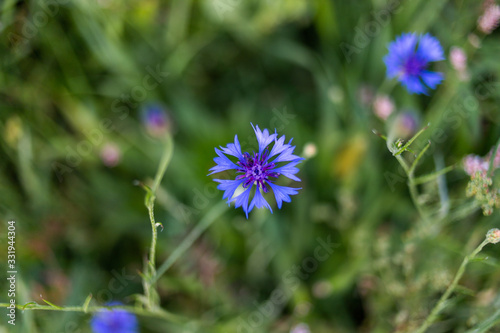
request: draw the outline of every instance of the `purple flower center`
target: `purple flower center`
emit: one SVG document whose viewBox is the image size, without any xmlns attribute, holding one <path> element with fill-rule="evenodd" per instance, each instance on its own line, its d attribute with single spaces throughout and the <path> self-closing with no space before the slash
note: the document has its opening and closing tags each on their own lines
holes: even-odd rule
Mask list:
<svg viewBox="0 0 500 333">
<path fill-rule="evenodd" d="M 246 188 L 254 183 L 259 187 L 266 193 L 270 190 L 267 188 L 266 183 L 269 179 L 269 177 L 275 178 L 279 176 L 279 173 L 269 171 L 274 168 L 276 164 L 268 162 L 268 150 L 266 149 L 264 153 L 260 156 L 254 152 L 252 157 L 249 153 L 243 153 L 243 159 L 240 159 L 237 163 L 239 167 L 237 170 L 237 173 L 242 173 L 235 178 L 238 179 L 245 179 L 245 182 L 243 183 L 243 187 Z"/>
<path fill-rule="evenodd" d="M 413 76 L 417 76 L 421 74 L 421 71 L 425 69 L 427 65 L 427 61 L 421 59 L 416 55 L 414 55 L 409 57 L 406 61 L 403 66 L 404 72 L 407 75 Z"/>
</svg>

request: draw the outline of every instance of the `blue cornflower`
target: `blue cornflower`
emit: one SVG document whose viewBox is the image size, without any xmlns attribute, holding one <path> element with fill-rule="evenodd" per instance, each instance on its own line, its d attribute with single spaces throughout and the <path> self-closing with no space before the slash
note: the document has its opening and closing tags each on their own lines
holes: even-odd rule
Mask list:
<svg viewBox="0 0 500 333">
<path fill-rule="evenodd" d="M 171 121 L 169 115 L 161 105 L 156 103 L 151 103 L 144 106 L 141 113 L 142 122 L 144 125 L 147 131 L 151 136 L 159 138 L 164 136 L 164 135 L 169 129 Z"/>
<path fill-rule="evenodd" d="M 135 315 L 125 310 L 119 309 L 110 309 L 101 311 L 95 314 L 91 320 L 91 328 L 94 333 L 138 333 L 138 321 Z M 107 306 L 122 305 L 121 303 L 117 302 L 113 302 L 106 304 Z"/>
<path fill-rule="evenodd" d="M 407 89 L 411 93 L 424 94 L 428 94 L 428 88 L 435 89 L 438 84 L 440 84 L 444 77 L 442 73 L 434 72 L 427 70 L 429 62 L 444 60 L 444 53 L 439 41 L 434 37 L 428 34 L 418 36 L 416 33 L 407 33 L 400 36 L 394 41 L 389 44 L 389 53 L 385 56 L 384 61 L 387 67 L 387 75 L 390 79 L 396 77 Z"/>
<path fill-rule="evenodd" d="M 254 206 L 258 208 L 266 207 L 272 212 L 270 205 L 264 198 L 262 192 L 267 193 L 271 188 L 274 194 L 278 208 L 281 209 L 282 201 L 291 202 L 290 195 L 295 195 L 300 188 L 294 188 L 278 185 L 273 182 L 281 175 L 296 181 L 301 181 L 294 175 L 300 170 L 295 166 L 304 159 L 293 154 L 295 147 L 291 145 L 292 139 L 286 144 L 284 135 L 279 138 L 277 134 L 270 134 L 268 130 L 261 131 L 258 126 L 252 125 L 257 138 L 259 148 L 258 153 L 242 153 L 240 144 L 236 134 L 234 141 L 225 147 L 215 148 L 218 157 L 214 158 L 216 165 L 209 170 L 212 174 L 232 169 L 236 170 L 237 177 L 233 180 L 213 179 L 219 183 L 217 189 L 225 191 L 222 198 L 227 200 L 228 204 L 235 200 L 235 208 L 242 207 L 247 216 Z M 236 190 L 241 185 L 244 191 L 237 196 L 233 197 Z M 255 194 L 249 205 L 249 197 L 255 184 Z M 233 156 L 239 160 L 234 163 L 225 154 Z M 274 142 L 271 150 L 267 147 Z"/>
</svg>

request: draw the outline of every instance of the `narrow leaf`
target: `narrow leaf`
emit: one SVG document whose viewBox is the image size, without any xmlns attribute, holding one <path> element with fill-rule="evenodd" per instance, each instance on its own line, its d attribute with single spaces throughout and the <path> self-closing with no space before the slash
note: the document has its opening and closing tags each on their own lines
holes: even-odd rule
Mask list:
<svg viewBox="0 0 500 333">
<path fill-rule="evenodd" d="M 42 298 L 43 301 L 49 305 L 57 309 L 62 310 L 63 308 L 56 305 Z"/>
<path fill-rule="evenodd" d="M 479 324 L 474 328 L 465 332 L 466 333 L 479 333 L 490 332 L 490 329 L 494 326 L 498 324 L 500 324 L 500 309 L 499 309 L 491 316 L 490 317 Z"/>
<path fill-rule="evenodd" d="M 92 298 L 92 294 L 89 294 L 86 299 L 83 305 L 83 309 L 85 313 L 87 313 L 88 307 L 90 302 Z"/>
<path fill-rule="evenodd" d="M 455 169 L 455 165 L 452 165 L 447 167 L 433 173 L 422 176 L 415 178 L 413 182 L 418 185 L 419 184 L 425 183 L 433 180 L 444 174 L 445 174 Z"/>
</svg>

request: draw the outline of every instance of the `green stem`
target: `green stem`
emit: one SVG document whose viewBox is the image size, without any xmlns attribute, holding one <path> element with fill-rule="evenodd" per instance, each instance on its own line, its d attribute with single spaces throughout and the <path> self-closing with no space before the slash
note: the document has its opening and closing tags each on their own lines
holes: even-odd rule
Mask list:
<svg viewBox="0 0 500 333">
<path fill-rule="evenodd" d="M 428 221 L 428 217 L 426 213 L 419 202 L 418 201 L 418 193 L 417 186 L 414 181 L 414 177 L 409 177 L 408 184 L 409 189 L 412 200 L 417 209 L 418 212 L 422 219 L 426 222 Z"/>
<path fill-rule="evenodd" d="M 430 145 L 430 141 L 419 154 L 414 161 L 410 167 L 402 156 L 402 153 L 407 150 L 410 146 L 430 125 L 427 125 L 414 135 L 404 146 L 397 150 L 393 147 L 394 143 L 394 139 L 392 135 L 388 136 L 391 138 L 386 141 L 388 150 L 393 154 L 403 169 L 408 178 L 408 185 L 410 193 L 411 198 L 419 214 L 423 220 L 427 222 L 428 220 L 427 216 L 423 209 L 418 201 L 418 195 L 417 184 L 415 181 L 414 173 L 418 163 L 425 153 Z"/>
<path fill-rule="evenodd" d="M 151 282 L 154 283 L 185 253 L 204 231 L 226 211 L 227 207 L 226 202 L 221 202 L 214 206 L 200 221 L 196 226 L 181 243 L 162 264 L 157 271 Z"/>
<path fill-rule="evenodd" d="M 173 152 L 173 141 L 169 133 L 166 137 L 165 144 L 166 146 L 161 160 L 160 165 L 155 176 L 154 182 L 152 187 L 151 190 L 154 195 L 159 186 L 168 166 L 171 160 Z"/>
<path fill-rule="evenodd" d="M 406 174 L 408 178 L 408 186 L 411 198 L 419 214 L 424 221 L 427 221 L 427 216 L 424 211 L 419 202 L 418 201 L 418 196 L 417 185 L 414 180 L 413 173 L 415 164 L 411 167 L 408 166 L 408 165 L 401 155 L 395 155 L 396 158 L 402 167 Z"/>
<path fill-rule="evenodd" d="M 447 167 L 433 173 L 422 176 L 415 178 L 414 179 L 414 183 L 418 185 L 418 184 L 422 184 L 428 182 L 437 178 L 442 175 L 447 173 L 455 169 L 456 165 L 452 165 Z"/>
<path fill-rule="evenodd" d="M 155 257 L 157 238 L 157 229 L 154 214 L 154 205 L 150 205 L 149 207 L 148 205 L 148 211 L 152 229 L 152 239 L 149 254 L 149 261 L 151 268 L 151 273 L 155 274 Z"/>
<path fill-rule="evenodd" d="M 15 307 L 19 310 L 31 310 L 52 311 L 71 312 L 94 313 L 106 310 L 119 309 L 142 316 L 163 319 L 175 323 L 184 323 L 188 322 L 188 319 L 168 312 L 161 309 L 153 311 L 150 311 L 132 306 L 91 306 L 86 308 L 83 306 L 77 306 L 57 307 L 49 305 L 29 304 L 27 305 L 16 305 Z M 10 303 L 0 303 L 0 308 L 6 308 L 10 306 Z"/>
<path fill-rule="evenodd" d="M 155 278 L 156 274 L 156 256 L 157 234 L 158 236 L 157 228 L 158 226 L 155 220 L 154 211 L 154 207 L 156 196 L 156 192 L 171 160 L 173 152 L 173 142 L 171 136 L 167 133 L 165 144 L 165 149 L 152 186 L 150 190 L 145 187 L 147 192 L 145 200 L 145 204 L 148 210 L 148 212 L 152 230 L 152 238 L 150 248 L 148 261 L 144 271 L 147 273 L 143 277 L 143 284 L 145 296 L 147 300 L 147 308 L 150 309 L 154 308 L 157 304 L 156 292 L 154 284 L 156 280 Z"/>
<path fill-rule="evenodd" d="M 476 256 L 483 248 L 489 242 L 486 238 L 472 253 L 465 257 L 454 278 L 452 282 L 441 297 L 438 302 L 424 322 L 416 332 L 417 333 L 424 333 L 427 329 L 436 319 L 439 314 L 443 309 L 447 300 L 456 287 L 459 281 L 463 275 L 465 271 L 467 264 L 476 257 Z"/>
<path fill-rule="evenodd" d="M 395 79 L 388 79 L 386 78 L 379 87 L 380 87 L 377 91 L 377 95 L 384 95 L 382 94 L 388 95 L 390 94 L 397 84 L 399 82 Z"/>
<path fill-rule="evenodd" d="M 414 174 L 416 167 L 418 164 L 418 163 L 430 146 L 430 140 L 427 145 L 424 148 L 419 154 L 413 163 L 408 172 L 412 179 L 414 179 Z"/>
</svg>

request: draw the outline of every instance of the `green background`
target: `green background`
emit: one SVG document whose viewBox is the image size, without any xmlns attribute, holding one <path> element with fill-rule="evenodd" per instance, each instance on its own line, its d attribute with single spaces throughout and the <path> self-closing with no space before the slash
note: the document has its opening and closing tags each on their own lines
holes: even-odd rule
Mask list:
<svg viewBox="0 0 500 333">
<path fill-rule="evenodd" d="M 132 294 L 143 292 L 139 274 L 149 247 L 151 231 L 142 188 L 133 185 L 134 179 L 149 183 L 155 174 L 165 145 L 163 139 L 149 135 L 141 121 L 141 110 L 149 103 L 158 103 L 167 111 L 174 144 L 173 158 L 158 192 L 155 218 L 165 226 L 158 239 L 158 264 L 164 261 L 206 214 L 218 214 L 215 221 L 158 282 L 162 308 L 189 319 L 181 325 L 139 316 L 141 332 L 246 332 L 241 323 L 260 322 L 254 332 L 286 332 L 299 323 L 307 323 L 313 332 L 409 332 L 421 323 L 454 276 L 463 256 L 481 242 L 487 230 L 498 225 L 498 212 L 485 218 L 479 209 L 464 215 L 461 209 L 472 202 L 464 193 L 469 178 L 461 168 L 461 158 L 472 153 L 484 156 L 499 139 L 499 103 L 500 47 L 498 31 L 486 36 L 475 28 L 483 9 L 480 1 L 413 1 L 195 0 L 98 0 L 22 1 L 4 0 L 0 6 L 0 133 L 1 141 L 0 206 L 2 251 L 7 251 L 7 220 L 16 220 L 17 278 L 17 304 L 47 300 L 60 306 L 81 305 L 91 292 L 96 306 L 112 299 L 133 304 Z M 317 155 L 299 164 L 302 190 L 279 210 L 268 196 L 274 211 L 253 209 L 247 221 L 242 209 L 223 208 L 222 195 L 207 172 L 214 164 L 214 148 L 231 142 L 237 133 L 244 149 L 255 150 L 256 140 L 250 122 L 293 139 L 298 155 L 308 143 L 316 145 Z M 427 96 L 410 95 L 402 86 L 386 82 L 384 59 L 388 43 L 403 32 L 430 33 L 439 39 L 448 58 L 451 47 L 460 46 L 467 51 L 470 80 L 460 81 L 448 59 L 432 66 L 445 75 L 445 81 Z M 383 141 L 371 132 L 398 133 L 397 115 L 384 122 L 376 117 L 362 92 L 391 94 L 398 114 L 409 111 L 418 119 L 418 128 L 432 124 L 411 148 L 418 152 L 430 138 L 432 144 L 416 174 L 421 175 L 454 163 L 458 167 L 444 177 L 445 197 L 434 180 L 420 187 L 421 199 L 432 218 L 425 226 L 410 198 L 404 175 Z M 429 332 L 463 332 L 486 320 L 500 309 L 498 249 L 490 244 L 482 253 L 489 260 L 471 264 L 450 304 Z M 0 332 L 89 332 L 89 313 L 18 311 L 16 328 L 8 327 L 3 310 Z M 336 243 L 333 252 L 309 272 L 286 282 L 284 274 L 314 257 L 319 237 Z M 102 163 L 100 152 L 106 143 L 116 144 L 122 153 L 120 163 L 111 169 Z M 285 290 L 290 297 L 265 312 L 267 302 L 275 289 Z M 153 70 L 158 84 L 150 89 L 145 79 Z M 6 283 L 2 278 L 0 302 L 7 302 Z M 478 49 L 469 42 L 472 33 L 481 41 Z"/>
</svg>

